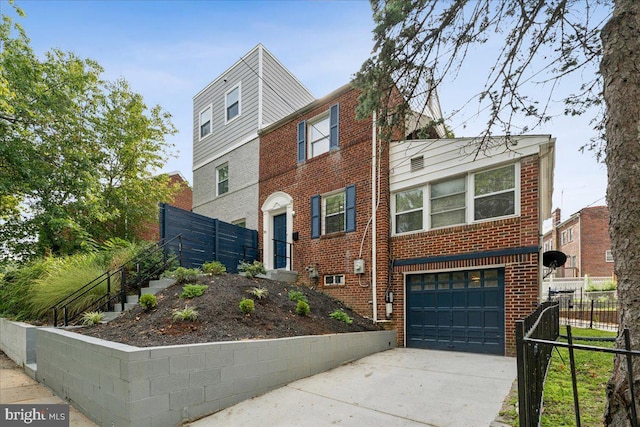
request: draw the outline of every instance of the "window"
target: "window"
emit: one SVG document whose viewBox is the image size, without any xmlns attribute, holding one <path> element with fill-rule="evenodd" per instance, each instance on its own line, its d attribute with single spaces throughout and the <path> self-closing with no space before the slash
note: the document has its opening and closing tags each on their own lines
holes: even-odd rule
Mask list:
<svg viewBox="0 0 640 427">
<path fill-rule="evenodd" d="M 574 255 L 575 256 L 570 256 L 570 267 L 574 268 L 577 267 L 576 256 Z"/>
<path fill-rule="evenodd" d="M 566 244 L 567 240 L 567 238 L 566 240 L 567 235 L 566 231 L 563 231 L 561 234 L 561 243 L 562 245 Z"/>
<path fill-rule="evenodd" d="M 515 214 L 515 165 L 511 165 L 484 172 L 479 172 L 474 175 L 474 220 L 479 220 L 504 216 Z"/>
<path fill-rule="evenodd" d="M 568 242 L 571 242 L 573 240 L 572 236 L 573 232 L 572 234 L 573 229 L 571 228 L 569 228 L 568 231 Z"/>
<path fill-rule="evenodd" d="M 246 228 L 246 219 L 243 218 L 238 220 L 232 221 L 232 224 L 235 225 L 245 228 Z"/>
<path fill-rule="evenodd" d="M 200 138 L 201 139 L 205 137 L 211 133 L 211 124 L 212 112 L 211 105 L 202 111 L 199 116 L 199 120 Z"/>
<path fill-rule="evenodd" d="M 392 198 L 393 230 L 394 234 L 406 233 L 470 223 L 519 214 L 519 163 L 493 169 L 472 173 L 445 180 L 429 183 L 423 186 L 396 192 Z M 552 246 L 551 241 L 548 246 L 549 250 Z"/>
<path fill-rule="evenodd" d="M 240 115 L 240 84 L 228 92 L 226 93 L 225 100 L 226 122 L 228 122 Z"/>
<path fill-rule="evenodd" d="M 329 151 L 330 147 L 329 136 L 330 122 L 328 113 L 320 117 L 309 120 L 307 132 L 309 141 L 309 147 L 310 157 L 315 157 Z"/>
<path fill-rule="evenodd" d="M 216 169 L 217 191 L 218 196 L 222 195 L 228 192 L 228 164 L 224 164 L 217 168 Z"/>
<path fill-rule="evenodd" d="M 605 261 L 609 263 L 610 263 L 614 262 L 613 253 L 612 255 L 612 250 L 606 250 L 605 255 Z"/>
<path fill-rule="evenodd" d="M 308 158 L 312 158 L 320 155 L 338 147 L 339 145 L 339 104 L 335 104 L 330 107 L 329 111 L 319 115 L 307 121 L 302 121 L 298 123 L 297 136 L 297 157 L 299 164 Z"/>
<path fill-rule="evenodd" d="M 423 206 L 423 192 L 421 188 L 401 192 L 395 194 L 396 218 L 396 222 L 395 227 L 396 233 L 402 233 L 423 229 L 423 214 L 422 210 Z"/>
<path fill-rule="evenodd" d="M 344 275 L 328 275 L 324 276 L 324 284 L 327 285 L 344 285 Z"/>
<path fill-rule="evenodd" d="M 345 193 L 342 192 L 337 194 L 329 196 L 323 198 L 323 234 L 327 234 L 331 233 L 340 232 L 345 230 Z"/>
<path fill-rule="evenodd" d="M 466 223 L 466 177 L 460 177 L 452 180 L 431 184 L 431 228 L 435 228 Z"/>
<path fill-rule="evenodd" d="M 319 238 L 321 234 L 328 234 L 340 232 L 351 232 L 356 230 L 355 216 L 356 200 L 356 189 L 355 185 L 351 185 L 338 192 L 329 193 L 325 195 L 316 195 L 311 198 L 311 238 Z"/>
</svg>

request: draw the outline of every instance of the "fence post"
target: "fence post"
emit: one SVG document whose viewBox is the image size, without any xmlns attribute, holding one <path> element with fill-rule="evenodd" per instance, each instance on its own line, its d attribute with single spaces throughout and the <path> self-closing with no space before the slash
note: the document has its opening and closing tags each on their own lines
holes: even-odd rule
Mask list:
<svg viewBox="0 0 640 427">
<path fill-rule="evenodd" d="M 524 341 L 525 328 L 523 320 L 517 320 L 515 326 L 516 342 L 517 364 L 519 415 L 519 425 L 522 427 L 528 427 L 532 424 L 530 419 L 528 399 L 528 388 L 526 372 L 527 366 L 526 359 L 526 353 L 524 347 L 526 345 Z"/>
<path fill-rule="evenodd" d="M 106 311 L 111 311 L 111 305 L 112 305 L 110 293 L 111 289 L 111 283 L 110 279 L 111 275 L 112 274 L 108 273 L 107 278 L 107 304 Z"/>
<path fill-rule="evenodd" d="M 571 374 L 573 393 L 575 415 L 576 423 L 576 427 L 581 427 L 578 395 L 576 373 L 575 359 L 574 357 L 573 340 L 571 331 L 571 327 L 568 323 L 567 327 L 568 345 Z"/>
<path fill-rule="evenodd" d="M 628 382 L 630 391 L 631 403 L 631 413 L 632 417 L 631 422 L 633 427 L 637 427 L 637 414 L 636 410 L 635 387 L 635 383 L 633 377 L 633 367 L 632 358 L 631 354 L 627 353 L 626 356 L 628 376 Z M 628 352 L 631 350 L 630 337 L 628 328 L 624 328 L 623 332 L 625 344 L 625 348 Z"/>
<path fill-rule="evenodd" d="M 121 269 L 121 288 L 120 292 L 121 296 L 121 309 L 123 313 L 125 311 L 126 295 L 126 270 L 123 266 Z"/>
<path fill-rule="evenodd" d="M 593 329 L 593 323 L 594 305 L 594 300 L 592 299 L 591 298 L 590 316 L 590 324 L 589 328 L 592 329 Z"/>
</svg>

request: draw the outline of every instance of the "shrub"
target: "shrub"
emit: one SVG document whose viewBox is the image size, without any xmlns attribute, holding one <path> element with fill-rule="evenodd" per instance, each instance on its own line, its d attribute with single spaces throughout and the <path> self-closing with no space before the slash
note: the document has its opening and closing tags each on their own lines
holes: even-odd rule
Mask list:
<svg viewBox="0 0 640 427">
<path fill-rule="evenodd" d="M 141 296 L 139 300 L 139 304 L 147 311 L 151 310 L 151 309 L 156 307 L 157 303 L 157 299 L 155 295 L 149 294 L 145 294 Z"/>
<path fill-rule="evenodd" d="M 191 307 L 185 306 L 185 308 L 181 310 L 174 310 L 172 317 L 174 321 L 193 321 L 197 320 L 199 313 L 195 308 Z"/>
<path fill-rule="evenodd" d="M 208 289 L 208 285 L 186 285 L 182 288 L 183 292 L 180 294 L 180 298 L 184 298 L 189 299 L 196 297 L 202 296 L 204 292 Z"/>
<path fill-rule="evenodd" d="M 352 318 L 346 313 L 341 309 L 338 309 L 329 314 L 329 318 L 330 317 L 339 321 L 341 321 L 347 324 L 352 324 L 353 322 Z"/>
<path fill-rule="evenodd" d="M 202 272 L 198 269 L 190 269 L 182 267 L 179 267 L 174 270 L 164 273 L 162 277 L 167 277 L 174 278 L 178 284 L 192 283 L 196 282 L 198 275 Z"/>
<path fill-rule="evenodd" d="M 202 269 L 204 273 L 215 275 L 220 275 L 226 273 L 226 269 L 225 265 L 218 261 L 210 261 L 212 262 L 205 263 L 202 265 Z"/>
<path fill-rule="evenodd" d="M 241 262 L 238 268 L 239 271 L 244 272 L 247 278 L 253 278 L 260 274 L 266 274 L 266 270 L 262 262 L 256 260 L 253 263 Z"/>
<path fill-rule="evenodd" d="M 302 301 L 304 302 L 308 302 L 307 298 L 301 291 L 291 290 L 288 295 L 290 300 L 296 302 Z"/>
<path fill-rule="evenodd" d="M 255 310 L 255 305 L 253 300 L 245 298 L 240 301 L 239 306 L 240 309 L 243 314 L 248 315 L 251 313 Z"/>
<path fill-rule="evenodd" d="M 310 313 L 310 309 L 309 305 L 306 301 L 300 300 L 299 300 L 296 307 L 296 311 L 299 315 L 306 316 Z"/>
<path fill-rule="evenodd" d="M 95 325 L 101 322 L 104 318 L 104 314 L 101 312 L 85 312 L 82 317 L 83 324 L 86 325 Z"/>
<path fill-rule="evenodd" d="M 268 289 L 261 287 L 255 287 L 248 291 L 249 292 L 259 300 L 266 299 L 268 295 Z"/>
</svg>

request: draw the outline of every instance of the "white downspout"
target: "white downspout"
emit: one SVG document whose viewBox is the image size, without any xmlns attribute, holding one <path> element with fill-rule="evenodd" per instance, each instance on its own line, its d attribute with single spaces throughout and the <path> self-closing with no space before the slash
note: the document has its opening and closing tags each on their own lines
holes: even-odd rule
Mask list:
<svg viewBox="0 0 640 427">
<path fill-rule="evenodd" d="M 378 323 L 377 312 L 377 244 L 376 240 L 377 224 L 376 182 L 377 146 L 377 127 L 376 125 L 377 117 L 374 111 L 372 121 L 372 155 L 371 178 L 371 192 L 372 214 L 372 265 L 371 269 L 372 273 L 372 289 L 373 311 L 373 321 Z"/>
</svg>

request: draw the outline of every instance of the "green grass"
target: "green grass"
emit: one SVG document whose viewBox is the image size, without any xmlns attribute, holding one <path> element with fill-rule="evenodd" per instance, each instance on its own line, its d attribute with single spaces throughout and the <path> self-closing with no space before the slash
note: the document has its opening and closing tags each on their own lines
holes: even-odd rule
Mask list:
<svg viewBox="0 0 640 427">
<path fill-rule="evenodd" d="M 577 376 L 578 391 L 581 419 L 581 426 L 601 426 L 606 404 L 606 385 L 611 375 L 613 366 L 613 354 L 581 350 L 574 350 Z M 553 350 L 552 357 L 544 388 L 543 411 L 540 425 L 544 427 L 552 427 L 575 426 L 574 404 L 569 355 L 568 349 L 558 347 L 558 351 Z M 572 334 L 574 338 L 574 344 L 581 344 L 593 346 L 613 348 L 614 342 L 609 342 L 576 340 L 576 337 L 595 338 L 616 336 L 615 332 L 604 331 L 593 329 L 572 328 Z M 517 407 L 517 386 L 508 397 L 500 414 L 504 423 L 514 426 L 519 426 Z M 561 335 L 566 335 L 566 327 L 561 327 Z M 566 343 L 566 338 L 560 340 Z"/>
</svg>

